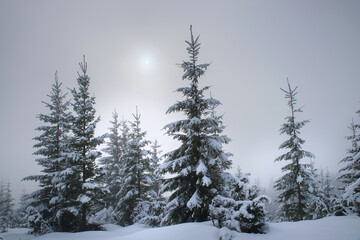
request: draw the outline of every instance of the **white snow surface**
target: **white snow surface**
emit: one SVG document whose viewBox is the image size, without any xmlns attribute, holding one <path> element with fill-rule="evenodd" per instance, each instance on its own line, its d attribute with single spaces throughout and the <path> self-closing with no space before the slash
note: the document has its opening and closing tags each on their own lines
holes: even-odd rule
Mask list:
<svg viewBox="0 0 360 240">
<path fill-rule="evenodd" d="M 196 174 L 203 173 L 204 175 L 207 171 L 207 168 L 203 162 L 203 161 L 200 160 L 199 164 L 196 169 Z"/>
<path fill-rule="evenodd" d="M 303 180 L 303 178 L 299 175 L 297 178 L 296 182 L 299 183 L 301 183 Z"/>
<path fill-rule="evenodd" d="M 91 198 L 85 195 L 79 195 L 77 199 L 77 201 L 81 202 L 82 203 L 87 203 L 91 201 Z"/>
<path fill-rule="evenodd" d="M 82 189 L 94 189 L 97 187 L 92 183 L 87 183 L 89 182 L 85 183 L 84 183 L 82 187 L 84 188 Z"/>
<path fill-rule="evenodd" d="M 5 240 L 94 240 L 167 240 L 219 240 L 220 233 L 224 238 L 224 231 L 213 226 L 211 222 L 203 223 L 188 223 L 165 227 L 157 228 L 148 228 L 141 225 L 134 225 L 127 227 L 121 227 L 114 225 L 103 225 L 108 231 L 93 231 L 77 233 L 52 233 L 37 237 L 27 234 L 28 229 L 21 228 L 11 229 L 6 233 L 0 233 L 0 236 Z M 346 216 L 342 217 L 329 217 L 318 220 L 295 222 L 269 223 L 269 229 L 267 234 L 250 234 L 226 231 L 226 235 L 231 235 L 234 240 L 327 240 L 360 240 L 360 217 L 354 216 Z"/>
<path fill-rule="evenodd" d="M 196 207 L 200 207 L 201 200 L 199 196 L 197 191 L 195 191 L 195 192 L 187 203 L 187 207 L 190 209 L 192 209 Z"/>
</svg>

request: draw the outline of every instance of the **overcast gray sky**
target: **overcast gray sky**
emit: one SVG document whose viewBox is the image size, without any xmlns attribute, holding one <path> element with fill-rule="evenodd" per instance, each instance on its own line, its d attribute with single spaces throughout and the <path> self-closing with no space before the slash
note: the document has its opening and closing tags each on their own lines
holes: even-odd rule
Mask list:
<svg viewBox="0 0 360 240">
<path fill-rule="evenodd" d="M 35 184 L 20 182 L 23 177 L 39 173 L 40 169 L 35 160 L 32 138 L 38 134 L 33 129 L 41 124 L 35 115 L 46 111 L 41 101 L 46 101 L 57 69 L 64 87 L 76 87 L 78 64 L 86 54 L 92 91 L 96 97 L 96 109 L 102 120 L 98 127 L 98 133 L 106 133 L 112 113 L 115 107 L 120 115 L 130 120 L 137 104 L 142 117 L 142 125 L 150 140 L 157 138 L 165 152 L 173 149 L 177 144 L 161 130 L 165 124 L 178 119 L 179 115 L 165 115 L 166 109 L 182 97 L 172 91 L 187 84 L 181 80 L 182 70 L 175 64 L 187 59 L 185 39 L 189 39 L 189 24 L 193 25 L 194 32 L 201 35 L 200 63 L 212 63 L 206 75 L 201 81 L 203 85 L 211 85 L 212 95 L 224 104 L 217 111 L 224 114 L 224 121 L 227 126 L 226 133 L 233 141 L 225 148 L 234 154 L 233 165 L 235 169 L 238 165 L 267 187 L 272 176 L 276 179 L 279 175 L 282 164 L 273 162 L 281 153 L 277 148 L 287 137 L 279 135 L 279 129 L 289 111 L 280 87 L 285 88 L 287 76 L 293 86 L 299 86 L 298 103 L 304 106 L 304 112 L 298 115 L 298 120 L 311 119 L 310 123 L 303 128 L 302 137 L 307 141 L 303 148 L 316 154 L 315 165 L 328 168 L 335 175 L 339 168 L 338 162 L 345 156 L 346 149 L 349 145 L 343 137 L 348 134 L 347 126 L 353 117 L 359 123 L 355 112 L 360 109 L 360 1 L 340 0 L 277 1 L 273 0 L 253 1 L 170 1 L 34 1 L 0 0 L 0 167 L 0 179 L 11 181 L 15 198 L 26 188 L 28 193 L 35 188 Z"/>
</svg>

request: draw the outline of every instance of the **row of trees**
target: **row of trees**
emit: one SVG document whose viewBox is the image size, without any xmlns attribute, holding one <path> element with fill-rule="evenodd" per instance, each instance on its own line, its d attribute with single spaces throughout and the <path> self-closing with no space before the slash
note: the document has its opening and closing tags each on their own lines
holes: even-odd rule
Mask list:
<svg viewBox="0 0 360 240">
<path fill-rule="evenodd" d="M 184 71 L 182 78 L 189 84 L 176 90 L 184 98 L 168 109 L 167 114 L 178 112 L 183 113 L 184 119 L 165 125 L 166 134 L 181 143 L 178 148 L 161 156 L 160 146 L 156 140 L 152 142 L 146 139 L 146 132 L 141 129 L 141 117 L 137 109 L 132 121 L 119 120 L 117 112 L 114 112 L 109 133 L 101 136 L 95 136 L 95 128 L 101 118 L 95 116 L 95 98 L 89 95 L 89 79 L 85 57 L 80 65 L 81 72 L 77 80 L 78 88 L 69 90 L 73 100 L 67 100 L 67 94 L 63 92 L 56 73 L 51 92 L 48 96 L 51 102 L 43 102 L 48 109 L 48 114 L 39 114 L 38 118 L 45 124 L 37 129 L 41 134 L 33 139 L 38 142 L 33 146 L 37 149 L 34 154 L 40 156 L 36 161 L 43 167 L 41 175 L 27 177 L 23 180 L 33 180 L 39 183 L 40 189 L 23 198 L 25 215 L 35 234 L 40 234 L 52 231 L 76 231 L 100 229 L 100 223 L 114 223 L 124 226 L 130 225 L 136 222 L 153 226 L 160 226 L 188 222 L 212 220 L 216 226 L 243 232 L 263 233 L 266 220 L 265 203 L 271 201 L 266 195 L 260 195 L 260 188 L 249 184 L 248 174 L 244 174 L 239 170 L 234 176 L 227 172 L 231 167 L 231 154 L 225 151 L 223 146 L 231 141 L 223 132 L 225 128 L 222 117 L 215 110 L 222 103 L 212 97 L 206 97 L 209 87 L 200 87 L 199 81 L 210 64 L 198 64 L 198 58 L 200 46 L 199 37 L 194 37 L 191 29 L 191 39 L 186 41 L 189 60 L 180 64 Z M 345 187 L 341 197 L 336 197 L 328 173 L 315 169 L 312 162 L 303 163 L 304 158 L 314 158 L 313 154 L 302 149 L 304 142 L 300 137 L 300 130 L 308 121 L 296 121 L 296 115 L 303 110 L 296 107 L 297 88 L 292 89 L 288 82 L 288 89 L 283 91 L 288 102 L 291 114 L 281 128 L 280 133 L 290 136 L 279 148 L 287 151 L 275 160 L 289 163 L 282 168 L 284 175 L 275 182 L 279 207 L 276 215 L 279 220 L 294 221 L 319 218 L 335 213 L 341 214 L 359 211 L 359 144 L 360 138 L 357 132 L 360 126 L 352 124 L 353 135 L 349 138 L 353 144 L 348 157 L 341 161 L 348 164 L 341 172 L 339 179 L 344 181 Z M 107 144 L 101 153 L 98 149 L 102 142 Z"/>
<path fill-rule="evenodd" d="M 49 96 L 51 102 L 43 104 L 49 109 L 49 114 L 39 114 L 38 118 L 46 124 L 37 128 L 42 134 L 34 138 L 37 142 L 34 146 L 38 150 L 33 154 L 42 156 L 35 160 L 43 167 L 42 174 L 27 177 L 23 179 L 38 181 L 41 188 L 28 196 L 31 201 L 29 210 L 35 232 L 44 232 L 50 229 L 61 231 L 74 230 L 74 225 L 79 229 L 87 229 L 87 218 L 94 203 L 100 201 L 106 193 L 106 189 L 96 183 L 101 176 L 100 169 L 95 162 L 102 154 L 96 149 L 104 140 L 104 136 L 95 137 L 95 128 L 100 119 L 95 117 L 95 98 L 90 96 L 89 89 L 90 79 L 87 74 L 87 66 L 85 59 L 80 63 L 81 73 L 77 79 L 78 89 L 70 90 L 74 101 L 68 102 L 55 73 L 55 82 L 52 86 L 52 91 Z M 73 112 L 68 111 L 71 105 Z"/>
<path fill-rule="evenodd" d="M 96 137 L 95 128 L 100 119 L 95 117 L 95 98 L 90 96 L 89 91 L 90 79 L 87 74 L 87 65 L 85 59 L 80 64 L 81 73 L 77 79 L 78 89 L 71 89 L 72 101 L 66 100 L 66 95 L 62 91 L 56 73 L 49 103 L 43 102 L 49 110 L 49 114 L 41 114 L 37 117 L 46 124 L 36 129 L 42 133 L 34 138 L 37 142 L 35 155 L 42 156 L 36 160 L 43 168 L 43 175 L 29 176 L 23 180 L 36 180 L 40 186 L 39 190 L 27 196 L 29 221 L 34 233 L 39 234 L 51 231 L 79 231 L 100 228 L 99 223 L 110 222 L 126 226 L 137 222 L 155 226 L 214 219 L 214 224 L 241 231 L 254 232 L 262 232 L 265 221 L 264 203 L 269 198 L 257 196 L 258 192 L 249 187 L 248 180 L 240 174 L 236 178 L 225 171 L 231 168 L 231 154 L 224 151 L 223 145 L 231 140 L 223 134 L 224 127 L 221 115 L 216 114 L 216 108 L 221 102 L 211 97 L 204 97 L 209 87 L 199 87 L 199 81 L 210 64 L 198 64 L 198 56 L 200 47 L 199 36 L 195 39 L 191 29 L 191 41 L 186 41 L 189 60 L 180 64 L 184 71 L 183 80 L 187 80 L 190 85 L 176 90 L 183 95 L 183 100 L 170 107 L 166 113 L 180 112 L 184 114 L 185 118 L 165 126 L 167 135 L 180 142 L 180 147 L 164 155 L 162 165 L 158 142 L 151 142 L 146 139 L 146 132 L 140 128 L 140 114 L 136 111 L 133 121 L 119 120 L 118 114 L 114 112 L 110 133 Z M 106 140 L 106 148 L 102 151 L 107 155 L 101 158 L 101 152 L 96 149 Z M 162 193 L 168 193 L 169 197 L 163 197 Z"/>
<path fill-rule="evenodd" d="M 160 146 L 156 140 L 153 142 L 146 140 L 146 132 L 140 129 L 140 115 L 137 110 L 133 116 L 134 120 L 131 122 L 118 120 L 118 115 L 115 110 L 113 114 L 112 126 L 109 130 L 107 146 L 103 151 L 109 155 L 99 160 L 102 167 L 103 176 L 101 183 L 104 187 L 108 189 L 108 193 L 104 198 L 105 208 L 101 209 L 95 217 L 98 222 L 104 222 L 104 218 L 110 220 L 110 222 L 117 223 L 123 226 L 131 225 L 135 222 L 156 226 L 160 226 L 160 220 L 159 215 L 163 211 L 164 203 L 164 199 L 161 195 L 161 184 L 162 176 L 156 172 L 158 166 L 160 161 Z M 150 149 L 145 148 L 149 145 Z"/>
</svg>

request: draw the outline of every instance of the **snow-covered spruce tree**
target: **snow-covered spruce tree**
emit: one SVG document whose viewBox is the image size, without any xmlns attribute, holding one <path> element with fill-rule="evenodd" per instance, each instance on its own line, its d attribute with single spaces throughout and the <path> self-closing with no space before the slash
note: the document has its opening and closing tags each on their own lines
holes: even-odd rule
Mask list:
<svg viewBox="0 0 360 240">
<path fill-rule="evenodd" d="M 151 150 L 149 152 L 149 157 L 151 173 L 153 174 L 154 181 L 153 185 L 153 189 L 158 197 L 161 198 L 161 189 L 162 185 L 163 177 L 157 170 L 159 168 L 160 164 L 160 162 L 162 159 L 160 147 L 161 147 L 158 142 L 156 138 L 152 143 L 151 148 Z"/>
<path fill-rule="evenodd" d="M 171 193 L 167 207 L 167 213 L 162 222 L 163 225 L 195 221 L 204 221 L 209 219 L 209 205 L 214 197 L 220 192 L 223 187 L 221 174 L 231 166 L 231 162 L 228 158 L 229 154 L 225 153 L 222 145 L 230 141 L 226 136 L 220 135 L 223 129 L 218 120 L 210 115 L 211 110 L 221 103 L 213 98 L 205 98 L 204 94 L 210 87 L 199 88 L 199 80 L 204 74 L 209 64 L 198 64 L 198 58 L 200 46 L 199 37 L 195 38 L 190 27 L 191 35 L 191 40 L 186 42 L 188 45 L 187 50 L 190 56 L 190 60 L 182 63 L 181 66 L 185 72 L 181 79 L 189 81 L 189 86 L 177 89 L 177 91 L 183 95 L 184 99 L 178 102 L 167 110 L 167 113 L 180 112 L 184 113 L 186 117 L 185 119 L 165 125 L 166 133 L 174 139 L 181 142 L 181 146 L 175 150 L 165 154 L 165 159 L 163 164 L 159 168 L 161 173 L 169 173 L 171 177 L 165 178 L 163 190 Z"/>
<path fill-rule="evenodd" d="M 26 210 L 30 204 L 28 196 L 28 193 L 27 195 L 24 189 L 22 195 L 21 193 L 20 201 L 19 205 L 15 212 L 15 226 L 18 227 L 25 228 L 29 228 L 30 226 L 28 220 L 28 216 Z"/>
<path fill-rule="evenodd" d="M 98 223 L 110 220 L 106 223 L 114 223 L 119 222 L 118 218 L 119 210 L 117 206 L 121 200 L 121 196 L 119 194 L 124 182 L 124 167 L 129 155 L 130 129 L 128 125 L 128 121 L 123 119 L 119 123 L 117 113 L 112 122 L 113 126 L 110 130 L 110 132 L 108 135 L 110 140 L 107 144 L 107 147 L 104 151 L 110 155 L 100 160 L 103 168 L 104 176 L 103 182 L 105 182 L 105 186 L 109 191 L 106 197 L 105 202 L 106 208 L 99 211 L 95 215 L 92 219 L 94 221 L 97 219 L 104 219 Z"/>
<path fill-rule="evenodd" d="M 114 120 L 110 121 L 112 127 L 108 129 L 111 131 L 107 134 L 107 138 L 106 147 L 102 151 L 109 155 L 100 159 L 99 161 L 104 172 L 103 182 L 105 186 L 109 191 L 109 193 L 106 197 L 106 208 L 110 209 L 114 209 L 117 203 L 117 199 L 116 195 L 119 191 L 121 186 L 121 180 L 122 174 L 121 172 L 123 167 L 122 158 L 124 151 L 121 145 L 121 123 L 118 119 L 118 115 L 115 110 L 112 115 Z"/>
<path fill-rule="evenodd" d="M 97 210 L 95 210 L 96 212 L 90 216 L 89 217 L 88 222 L 90 225 L 94 224 L 95 226 L 107 224 L 115 224 L 116 222 L 115 217 L 113 213 L 114 212 L 112 207 L 104 207 L 104 204 L 100 205 L 99 205 Z M 106 198 L 103 200 L 106 201 Z"/>
<path fill-rule="evenodd" d="M 354 178 L 353 174 L 354 168 L 353 170 L 354 157 L 358 154 L 359 150 L 359 148 L 357 138 L 357 127 L 353 119 L 352 121 L 348 127 L 351 131 L 351 135 L 346 137 L 347 140 L 351 141 L 351 148 L 347 150 L 347 152 L 348 156 L 347 156 L 340 161 L 340 163 L 344 163 L 347 165 L 338 171 L 340 174 L 337 179 L 344 183 L 346 185 L 348 185 L 353 182 Z"/>
<path fill-rule="evenodd" d="M 226 184 L 222 195 L 217 195 L 213 200 L 210 206 L 210 216 L 214 225 L 220 228 L 225 227 L 229 229 L 241 232 L 254 233 L 265 233 L 265 203 L 270 202 L 270 198 L 265 195 L 259 195 L 259 187 L 256 185 L 249 186 L 249 174 L 243 174 L 239 168 L 234 178 L 231 174 L 224 174 L 224 177 Z"/>
<path fill-rule="evenodd" d="M 26 209 L 27 221 L 28 221 L 30 226 L 33 229 L 28 233 L 33 234 L 36 236 L 42 235 L 46 233 L 48 233 L 52 231 L 52 229 L 48 221 L 49 220 L 44 219 L 43 214 L 40 213 L 37 209 L 38 208 L 32 207 L 31 205 Z"/>
<path fill-rule="evenodd" d="M 87 219 L 96 204 L 100 202 L 104 197 L 105 191 L 97 184 L 100 171 L 95 161 L 100 157 L 101 153 L 96 149 L 104 140 L 104 136 L 95 137 L 95 132 L 96 124 L 100 121 L 100 117 L 95 117 L 96 112 L 94 107 L 95 101 L 95 97 L 90 95 L 89 91 L 90 79 L 87 73 L 87 65 L 84 55 L 83 62 L 79 64 L 82 72 L 77 79 L 78 86 L 78 90 L 72 89 L 73 100 L 72 105 L 74 113 L 71 128 L 72 135 L 70 139 L 70 147 L 71 153 L 67 154 L 67 160 L 70 166 L 66 183 L 66 196 L 67 202 L 66 209 L 66 215 L 62 220 L 63 226 L 68 231 L 79 231 L 88 229 Z"/>
<path fill-rule="evenodd" d="M 104 173 L 103 182 L 105 186 L 109 191 L 106 197 L 105 204 L 105 208 L 101 210 L 92 218 L 94 222 L 97 219 L 103 219 L 98 222 L 105 223 L 105 221 L 111 221 L 106 223 L 111 223 L 116 222 L 116 211 L 114 212 L 120 200 L 120 195 L 118 194 L 121 189 L 123 185 L 124 177 L 124 165 L 128 156 L 130 133 L 130 129 L 126 120 L 119 121 L 117 112 L 115 111 L 113 114 L 113 120 L 109 122 L 113 125 L 110 129 L 109 127 L 110 133 L 107 134 L 108 141 L 106 144 L 106 148 L 102 150 L 109 155 L 100 159 L 100 163 L 102 167 Z"/>
<path fill-rule="evenodd" d="M 152 175 L 150 173 L 150 163 L 148 157 L 148 153 L 145 149 L 145 146 L 149 143 L 145 138 L 146 132 L 141 130 L 140 125 L 140 118 L 141 116 L 136 109 L 136 114 L 133 114 L 134 120 L 131 124 L 130 138 L 128 145 L 128 149 L 124 157 L 123 174 L 123 180 L 121 188 L 118 194 L 119 201 L 115 210 L 117 220 L 120 225 L 125 226 L 133 224 L 135 215 L 134 210 L 140 202 L 147 201 L 154 196 L 151 188 L 153 181 Z"/>
<path fill-rule="evenodd" d="M 40 189 L 28 195 L 31 207 L 35 209 L 36 214 L 42 216 L 43 221 L 48 223 L 50 227 L 45 228 L 37 227 L 33 230 L 35 234 L 41 234 L 45 232 L 36 232 L 37 230 L 47 230 L 51 228 L 56 231 L 61 231 L 59 224 L 59 217 L 61 213 L 63 205 L 66 200 L 63 195 L 65 172 L 67 165 L 66 160 L 62 154 L 69 152 L 68 145 L 68 138 L 71 116 L 68 109 L 70 103 L 66 100 L 66 96 L 61 89 L 61 84 L 58 80 L 58 76 L 56 71 L 55 76 L 55 81 L 52 85 L 52 90 L 48 96 L 51 102 L 43 102 L 49 111 L 48 114 L 39 114 L 37 118 L 45 124 L 35 129 L 42 133 L 33 139 L 38 142 L 33 147 L 38 149 L 33 154 L 41 157 L 36 159 L 37 163 L 42 167 L 42 175 L 36 175 L 27 177 L 22 180 L 30 180 L 39 182 Z"/>
<path fill-rule="evenodd" d="M 345 187 L 342 197 L 345 202 L 344 203 L 345 207 L 348 207 L 350 211 L 355 212 L 360 216 L 360 135 L 357 130 L 360 128 L 360 124 L 355 124 L 353 120 L 349 128 L 352 134 L 346 138 L 351 141 L 352 147 L 346 151 L 348 155 L 339 162 L 347 165 L 339 170 L 340 176 L 337 178 L 344 183 Z M 356 113 L 360 114 L 360 110 Z"/>
<path fill-rule="evenodd" d="M 313 195 L 310 202 L 309 200 L 307 203 L 308 209 L 309 214 L 306 219 L 317 219 L 322 218 L 328 215 L 329 213 L 328 209 L 324 201 L 323 186 L 321 180 L 321 176 L 322 175 L 318 174 L 318 169 L 315 168 L 313 162 L 311 162 L 310 169 L 309 168 L 310 176 L 312 176 L 313 180 L 309 182 L 309 190 Z"/>
<path fill-rule="evenodd" d="M 314 179 L 311 173 L 311 163 L 302 163 L 302 158 L 314 158 L 313 154 L 301 148 L 305 141 L 300 138 L 300 130 L 305 124 L 309 122 L 308 120 L 297 122 L 295 118 L 295 113 L 303 112 L 301 108 L 296 108 L 296 104 L 297 86 L 293 90 L 288 81 L 288 90 L 281 89 L 285 94 L 285 98 L 289 99 L 288 104 L 291 111 L 291 115 L 285 118 L 287 122 L 283 124 L 280 130 L 280 134 L 286 134 L 290 138 L 280 145 L 279 149 L 284 149 L 288 150 L 274 161 L 284 161 L 289 162 L 281 169 L 285 174 L 275 182 L 274 186 L 280 193 L 278 196 L 278 201 L 280 205 L 281 215 L 281 219 L 289 221 L 298 221 L 306 219 L 310 216 L 308 203 L 312 201 L 314 197 L 314 190 L 312 187 Z"/>
<path fill-rule="evenodd" d="M 161 153 L 160 146 L 155 138 L 155 140 L 151 145 L 151 149 L 149 152 L 150 170 L 149 174 L 150 174 L 153 180 L 151 187 L 152 192 L 152 196 L 149 200 L 141 201 L 134 210 L 135 222 L 153 227 L 160 226 L 162 218 L 164 214 L 166 205 L 165 198 L 161 194 L 161 189 L 163 177 L 157 170 L 159 166 L 161 160 L 161 156 L 159 156 Z"/>
<path fill-rule="evenodd" d="M 0 233 L 3 232 L 7 232 L 8 228 L 12 227 L 15 219 L 13 207 L 14 207 L 14 202 L 13 204 L 14 199 L 12 198 L 11 191 L 10 183 L 9 180 L 6 186 L 1 180 L 0 182 Z"/>
<path fill-rule="evenodd" d="M 322 201 L 325 205 L 326 215 L 332 214 L 333 212 L 333 202 L 337 197 L 336 198 L 335 188 L 332 179 L 331 179 L 329 171 L 327 167 L 326 170 L 321 169 L 320 172 L 320 182 L 319 195 Z"/>
</svg>

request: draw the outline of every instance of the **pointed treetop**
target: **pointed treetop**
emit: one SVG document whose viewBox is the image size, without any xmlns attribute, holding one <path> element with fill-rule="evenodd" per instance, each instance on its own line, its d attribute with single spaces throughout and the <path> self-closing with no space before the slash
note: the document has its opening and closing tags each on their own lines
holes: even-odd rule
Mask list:
<svg viewBox="0 0 360 240">
<path fill-rule="evenodd" d="M 190 42 L 186 40 L 185 42 L 190 46 L 187 48 L 189 55 L 190 53 L 190 58 L 194 65 L 197 60 L 197 56 L 199 53 L 200 45 L 202 44 L 198 43 L 198 38 L 199 40 L 200 35 L 198 36 L 194 39 L 192 28 L 192 25 L 190 25 L 191 40 Z"/>
<path fill-rule="evenodd" d="M 356 123 L 355 125 L 353 118 L 350 124 L 351 125 L 347 127 L 354 132 L 355 132 L 356 128 Z"/>
<path fill-rule="evenodd" d="M 293 89 L 292 89 L 288 79 L 287 77 L 288 90 L 284 90 L 283 88 L 280 88 L 282 91 L 286 93 L 285 99 L 286 98 L 290 98 L 290 99 L 294 98 L 297 94 L 296 89 L 297 91 L 298 86 L 297 86 Z M 294 100 L 296 101 L 295 98 Z"/>
<path fill-rule="evenodd" d="M 298 86 L 292 89 L 288 79 L 287 77 L 288 90 L 284 90 L 283 88 L 279 88 L 285 93 L 285 98 L 287 98 L 289 99 L 288 104 L 288 106 L 290 106 L 293 112 L 302 112 L 302 110 L 303 106 L 297 109 L 294 109 L 297 101 L 298 100 L 294 97 L 299 93 L 297 92 Z"/>
<path fill-rule="evenodd" d="M 55 74 L 55 85 L 54 83 L 53 87 L 54 85 L 56 90 L 54 91 L 62 91 L 58 89 L 61 87 L 62 83 L 61 82 L 59 83 L 58 71 L 56 71 Z M 65 95 L 67 95 L 66 92 Z"/>
<path fill-rule="evenodd" d="M 141 115 L 141 114 L 138 113 L 138 106 L 136 106 L 136 113 L 131 115 L 133 115 L 133 116 L 136 120 L 140 119 Z"/>
<path fill-rule="evenodd" d="M 190 25 L 191 40 L 192 45 L 195 45 L 197 42 L 200 36 L 199 34 L 198 37 L 194 40 L 193 32 L 192 29 L 192 25 Z"/>
<path fill-rule="evenodd" d="M 58 85 L 58 71 L 56 71 L 55 74 L 55 84 Z"/>
<path fill-rule="evenodd" d="M 80 62 L 79 65 L 84 74 L 86 74 L 87 70 L 87 63 L 85 59 L 85 55 L 83 55 L 83 62 Z"/>
<path fill-rule="evenodd" d="M 115 118 L 118 118 L 118 114 L 116 110 L 116 108 L 114 108 L 113 115 Z"/>
</svg>

